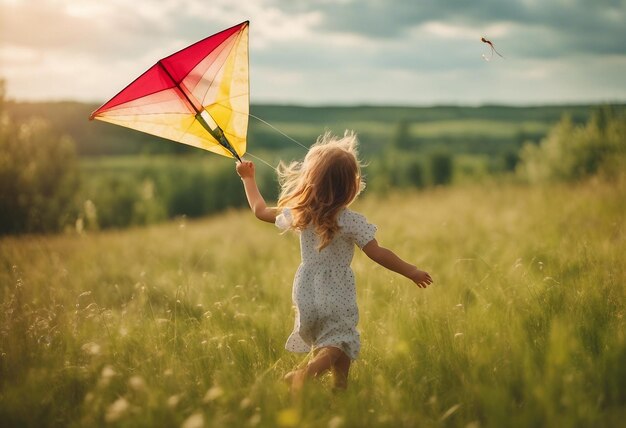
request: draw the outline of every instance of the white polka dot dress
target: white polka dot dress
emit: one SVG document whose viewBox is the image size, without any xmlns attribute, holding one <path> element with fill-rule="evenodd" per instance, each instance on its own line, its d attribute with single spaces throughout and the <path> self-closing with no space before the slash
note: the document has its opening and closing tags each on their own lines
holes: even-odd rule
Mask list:
<svg viewBox="0 0 626 428">
<path fill-rule="evenodd" d="M 350 266 L 354 253 L 354 243 L 361 248 L 375 238 L 376 226 L 369 224 L 364 216 L 345 208 L 338 216 L 339 231 L 328 246 L 318 251 L 318 237 L 310 226 L 300 232 L 300 242 L 302 262 L 296 273 L 293 285 L 292 297 L 296 312 L 294 328 L 284 348 L 293 352 L 308 352 L 319 347 L 332 346 L 342 349 L 351 359 L 356 359 L 360 350 L 360 342 L 359 333 L 356 328 L 358 321 L 358 313 L 354 275 Z M 291 214 L 287 208 L 276 219 L 276 225 L 284 231 L 291 225 Z"/>
</svg>

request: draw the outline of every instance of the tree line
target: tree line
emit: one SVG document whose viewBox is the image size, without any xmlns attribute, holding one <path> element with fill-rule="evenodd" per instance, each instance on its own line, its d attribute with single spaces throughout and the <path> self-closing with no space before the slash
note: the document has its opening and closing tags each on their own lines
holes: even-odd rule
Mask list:
<svg viewBox="0 0 626 428">
<path fill-rule="evenodd" d="M 181 216 L 197 217 L 245 205 L 246 199 L 232 163 L 215 156 L 202 156 L 197 150 L 189 152 L 184 149 L 177 155 L 150 155 L 115 158 L 81 159 L 77 154 L 76 143 L 44 119 L 31 117 L 18 120 L 7 112 L 3 85 L 0 81 L 0 234 L 45 233 L 70 229 L 79 231 L 149 224 Z M 625 168 L 626 116 L 621 108 L 603 107 L 596 110 L 586 122 L 578 123 L 566 114 L 540 141 L 525 141 L 520 151 L 505 151 L 487 158 L 484 168 L 488 173 L 514 173 L 520 178 L 535 182 L 554 180 L 575 180 L 599 173 L 616 175 Z M 463 164 L 461 156 L 449 149 L 417 146 L 407 122 L 399 119 L 395 126 L 395 132 L 386 150 L 370 154 L 366 171 L 369 193 L 387 194 L 391 189 L 418 188 L 449 184 L 469 166 Z M 278 188 L 274 171 L 263 166 L 258 166 L 259 184 L 270 201 L 277 197 Z M 285 153 L 267 152 L 279 157 Z M 167 143 L 171 148 L 183 145 Z"/>
</svg>

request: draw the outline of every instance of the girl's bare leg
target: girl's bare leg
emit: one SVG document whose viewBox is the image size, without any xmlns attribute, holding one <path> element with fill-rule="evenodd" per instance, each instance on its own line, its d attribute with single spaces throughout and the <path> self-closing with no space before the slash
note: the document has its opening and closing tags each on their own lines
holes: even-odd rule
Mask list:
<svg viewBox="0 0 626 428">
<path fill-rule="evenodd" d="M 351 363 L 351 360 L 349 356 L 342 351 L 341 354 L 335 362 L 332 367 L 332 371 L 334 378 L 334 388 L 337 389 L 343 390 L 347 388 L 348 380 L 348 376 Z"/>
<path fill-rule="evenodd" d="M 332 368 L 340 357 L 344 355 L 343 351 L 335 347 L 322 347 L 317 353 L 313 359 L 309 362 L 305 368 L 296 371 L 291 378 L 292 380 L 291 388 L 293 393 L 299 393 L 307 379 L 318 377 L 328 370 Z"/>
<path fill-rule="evenodd" d="M 298 371 L 299 370 L 294 370 L 289 372 L 283 377 L 283 381 L 287 383 L 289 385 L 291 385 L 293 378 Z"/>
</svg>

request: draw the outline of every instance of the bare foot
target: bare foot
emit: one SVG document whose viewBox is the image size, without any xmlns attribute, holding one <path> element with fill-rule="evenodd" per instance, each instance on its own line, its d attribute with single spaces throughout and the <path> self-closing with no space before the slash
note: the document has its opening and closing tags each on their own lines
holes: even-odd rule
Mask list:
<svg viewBox="0 0 626 428">
<path fill-rule="evenodd" d="M 296 370 L 291 378 L 291 391 L 292 397 L 297 398 L 299 397 L 305 382 L 306 376 L 306 370 Z"/>
<path fill-rule="evenodd" d="M 293 378 L 295 375 L 297 371 L 298 370 L 293 370 L 295 371 L 291 371 L 284 375 L 283 380 L 283 381 L 289 385 L 293 384 L 292 383 Z"/>
</svg>

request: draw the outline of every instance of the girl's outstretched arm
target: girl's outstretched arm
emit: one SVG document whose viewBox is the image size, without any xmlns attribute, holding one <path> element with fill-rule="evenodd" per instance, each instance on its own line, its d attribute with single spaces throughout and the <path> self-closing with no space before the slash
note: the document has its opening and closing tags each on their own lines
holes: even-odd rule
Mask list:
<svg viewBox="0 0 626 428">
<path fill-rule="evenodd" d="M 363 250 L 368 257 L 377 263 L 386 268 L 402 275 L 412 280 L 415 284 L 421 288 L 425 288 L 433 282 L 431 276 L 426 272 L 417 269 L 417 267 L 406 262 L 399 257 L 392 251 L 379 245 L 375 238 L 363 247 Z"/>
<path fill-rule="evenodd" d="M 236 163 L 236 170 L 243 182 L 246 195 L 250 208 L 258 219 L 268 222 L 274 223 L 276 218 L 276 210 L 272 208 L 268 208 L 265 201 L 258 188 L 255 177 L 255 169 L 254 165 L 250 160 Z"/>
</svg>

